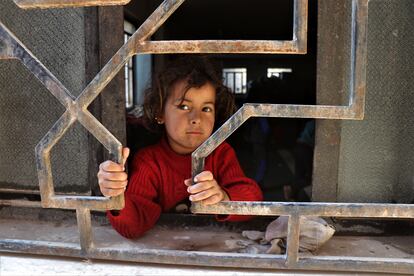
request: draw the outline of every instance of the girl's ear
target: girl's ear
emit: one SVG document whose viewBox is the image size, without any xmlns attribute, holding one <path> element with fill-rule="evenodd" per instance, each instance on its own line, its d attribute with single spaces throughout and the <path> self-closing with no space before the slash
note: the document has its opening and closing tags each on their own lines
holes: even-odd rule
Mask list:
<svg viewBox="0 0 414 276">
<path fill-rule="evenodd" d="M 164 120 L 163 116 L 158 115 L 155 117 L 156 122 L 158 123 L 156 124 L 162 125 L 160 124 L 164 124 Z"/>
</svg>

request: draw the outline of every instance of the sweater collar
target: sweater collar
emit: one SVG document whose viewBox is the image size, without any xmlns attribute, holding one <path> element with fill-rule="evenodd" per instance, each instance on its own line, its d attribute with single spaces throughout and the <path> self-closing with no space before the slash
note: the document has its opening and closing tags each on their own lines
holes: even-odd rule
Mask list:
<svg viewBox="0 0 414 276">
<path fill-rule="evenodd" d="M 183 180 L 191 178 L 191 154 L 183 155 L 179 154 L 172 150 L 168 142 L 166 137 L 163 137 L 160 142 L 161 156 L 157 157 L 168 167 L 170 171 L 171 169 L 172 174 L 177 176 Z M 181 183 L 175 183 L 177 190 L 182 192 L 187 189 L 183 182 Z"/>
<path fill-rule="evenodd" d="M 172 165 L 176 162 L 182 164 L 186 164 L 188 167 L 187 163 L 191 165 L 191 154 L 186 154 L 184 155 L 176 153 L 170 146 L 168 142 L 166 137 L 164 136 L 161 140 L 160 142 L 162 149 L 166 152 L 167 156 L 171 159 L 172 163 Z"/>
</svg>

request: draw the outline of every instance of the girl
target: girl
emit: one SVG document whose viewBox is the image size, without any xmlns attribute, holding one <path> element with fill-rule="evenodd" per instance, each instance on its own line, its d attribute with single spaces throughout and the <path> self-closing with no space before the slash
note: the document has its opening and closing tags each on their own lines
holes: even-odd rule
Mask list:
<svg viewBox="0 0 414 276">
<path fill-rule="evenodd" d="M 205 161 L 205 170 L 194 177 L 194 185 L 191 179 L 191 153 L 211 135 L 216 123 L 223 123 L 234 110 L 234 101 L 232 93 L 223 84 L 213 67 L 204 57 L 185 57 L 177 60 L 155 78 L 151 89 L 147 90 L 144 102 L 144 124 L 151 129 L 163 131 L 164 135 L 158 144 L 144 148 L 135 155 L 132 163 L 129 182 L 124 168 L 129 152 L 128 148 L 123 149 L 123 164 L 106 161 L 101 164 L 98 176 L 101 193 L 106 196 L 115 196 L 125 192 L 125 208 L 118 212 L 108 211 L 107 215 L 113 227 L 122 235 L 128 238 L 137 238 L 154 226 L 162 211 L 168 211 L 187 198 L 193 202 L 200 202 L 207 205 L 226 200 L 239 201 L 262 201 L 262 194 L 260 188 L 253 180 L 246 177 L 242 171 L 233 149 L 226 143 L 222 143 Z M 248 216 L 215 216 L 218 220 L 239 221 L 248 219 Z"/>
</svg>

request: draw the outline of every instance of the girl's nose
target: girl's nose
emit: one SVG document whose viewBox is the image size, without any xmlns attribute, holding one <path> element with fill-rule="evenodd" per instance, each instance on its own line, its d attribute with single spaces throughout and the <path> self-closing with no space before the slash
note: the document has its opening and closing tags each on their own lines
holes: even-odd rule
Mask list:
<svg viewBox="0 0 414 276">
<path fill-rule="evenodd" d="M 191 124 L 196 124 L 200 123 L 200 112 L 196 111 L 192 111 L 190 115 L 190 120 Z"/>
</svg>

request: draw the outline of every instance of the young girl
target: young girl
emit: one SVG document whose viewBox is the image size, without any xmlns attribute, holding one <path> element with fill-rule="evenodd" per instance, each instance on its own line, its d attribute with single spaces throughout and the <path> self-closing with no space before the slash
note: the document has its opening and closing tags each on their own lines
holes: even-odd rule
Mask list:
<svg viewBox="0 0 414 276">
<path fill-rule="evenodd" d="M 140 150 L 134 157 L 128 182 L 124 167 L 130 150 L 125 147 L 123 151 L 123 164 L 106 161 L 101 164 L 98 176 L 101 193 L 106 196 L 115 196 L 125 192 L 125 208 L 118 212 L 109 211 L 107 215 L 113 227 L 122 235 L 128 238 L 137 238 L 155 225 L 162 211 L 168 211 L 187 198 L 193 202 L 200 202 L 207 205 L 229 200 L 236 201 L 262 201 L 262 194 L 260 188 L 253 180 L 246 177 L 242 171 L 233 149 L 226 143 L 222 143 L 205 161 L 205 170 L 194 177 L 194 185 L 191 179 L 191 153 L 211 135 L 216 123 L 223 123 L 234 110 L 234 99 L 229 89 L 225 87 L 213 67 L 202 57 L 186 57 L 177 60 L 155 78 L 151 89 L 146 92 L 144 103 L 144 122 L 150 129 L 165 131 L 160 143 Z M 239 221 L 248 219 L 249 216 L 216 216 L 217 220 Z"/>
</svg>

